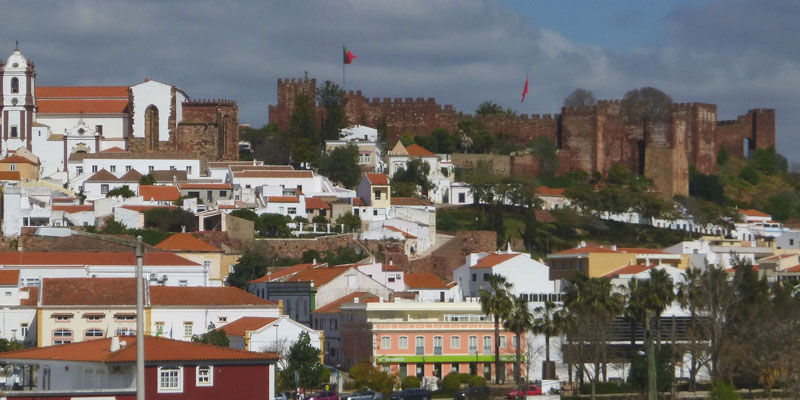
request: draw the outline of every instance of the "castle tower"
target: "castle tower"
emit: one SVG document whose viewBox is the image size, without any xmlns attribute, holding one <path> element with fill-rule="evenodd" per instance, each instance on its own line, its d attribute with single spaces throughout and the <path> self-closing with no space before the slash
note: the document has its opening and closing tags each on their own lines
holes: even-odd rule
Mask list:
<svg viewBox="0 0 800 400">
<path fill-rule="evenodd" d="M 34 64 L 25 58 L 17 46 L 2 67 L 2 77 L 0 81 L 0 115 L 2 115 L 2 133 L 3 153 L 9 149 L 15 149 L 23 145 L 31 151 L 32 128 L 35 110 L 35 71 Z"/>
</svg>

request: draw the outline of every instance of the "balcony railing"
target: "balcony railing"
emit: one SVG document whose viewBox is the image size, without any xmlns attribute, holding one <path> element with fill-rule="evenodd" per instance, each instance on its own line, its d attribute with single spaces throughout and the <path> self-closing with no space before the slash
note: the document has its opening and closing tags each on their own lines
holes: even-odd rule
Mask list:
<svg viewBox="0 0 800 400">
<path fill-rule="evenodd" d="M 472 354 L 477 354 L 478 350 L 477 346 L 470 346 L 469 349 L 469 353 Z"/>
<path fill-rule="evenodd" d="M 484 354 L 492 354 L 492 350 L 491 346 L 484 346 L 483 351 Z"/>
<path fill-rule="evenodd" d="M 416 349 L 416 355 L 424 355 L 424 346 L 417 346 Z"/>
</svg>

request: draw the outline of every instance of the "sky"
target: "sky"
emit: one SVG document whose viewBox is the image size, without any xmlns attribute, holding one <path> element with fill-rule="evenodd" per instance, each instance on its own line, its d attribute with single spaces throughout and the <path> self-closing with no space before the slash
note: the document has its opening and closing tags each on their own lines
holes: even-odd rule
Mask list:
<svg viewBox="0 0 800 400">
<path fill-rule="evenodd" d="M 276 103 L 277 78 L 307 76 L 342 83 L 342 45 L 359 57 L 346 68 L 346 90 L 361 90 L 366 97 L 436 97 L 438 104 L 452 104 L 459 111 L 470 112 L 487 99 L 525 114 L 558 114 L 564 97 L 578 86 L 592 91 L 598 99 L 619 99 L 629 90 L 650 85 L 670 94 L 676 102 L 702 102 L 718 104 L 718 120 L 732 119 L 752 108 L 776 108 L 778 151 L 795 161 L 800 161 L 800 45 L 800 2 L 777 0 L 638 1 L 446 0 L 229 1 L 148 0 L 132 1 L 0 1 L 0 59 L 13 51 L 16 39 L 24 55 L 35 62 L 38 85 L 133 85 L 147 78 L 179 86 L 193 99 L 222 98 L 237 100 L 241 122 L 260 127 L 267 122 L 267 106 Z M 520 104 L 520 93 L 526 76 L 531 77 L 528 99 Z"/>
</svg>

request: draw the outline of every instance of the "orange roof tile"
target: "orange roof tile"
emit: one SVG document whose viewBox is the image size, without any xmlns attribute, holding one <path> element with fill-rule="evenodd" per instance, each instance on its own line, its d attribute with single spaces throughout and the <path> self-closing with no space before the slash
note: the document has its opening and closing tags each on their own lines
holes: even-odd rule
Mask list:
<svg viewBox="0 0 800 400">
<path fill-rule="evenodd" d="M 106 170 L 105 169 L 101 169 L 86 180 L 86 182 L 114 182 L 119 181 L 117 177 Z"/>
<path fill-rule="evenodd" d="M 269 306 L 276 307 L 278 303 L 274 301 L 266 300 L 235 287 L 200 287 L 152 286 L 150 289 L 150 304 L 154 306 Z"/>
<path fill-rule="evenodd" d="M 93 205 L 53 205 L 52 208 L 53 211 L 63 211 L 67 213 L 73 213 L 80 212 L 93 211 L 94 209 Z"/>
<path fill-rule="evenodd" d="M 101 150 L 100 153 L 126 153 L 129 152 L 121 148 L 115 146 L 104 150 Z"/>
<path fill-rule="evenodd" d="M 259 283 L 275 281 L 280 279 L 297 273 L 306 269 L 313 268 L 321 266 L 326 264 L 319 264 L 303 263 L 301 264 L 297 264 L 293 266 L 288 267 L 279 269 L 254 280 L 251 280 L 250 283 Z"/>
<path fill-rule="evenodd" d="M 370 293 L 366 292 L 354 292 L 331 302 L 319 308 L 318 308 L 313 312 L 318 313 L 338 313 L 342 304 L 354 302 L 355 299 L 358 298 L 360 302 L 366 303 L 379 301 L 378 297 Z"/>
<path fill-rule="evenodd" d="M 176 186 L 172 186 L 139 185 L 139 195 L 142 196 L 145 201 L 177 201 L 180 197 L 180 192 Z"/>
<path fill-rule="evenodd" d="M 363 200 L 359 197 L 355 197 L 354 199 L 353 197 L 352 205 L 355 206 L 365 206 L 365 204 Z"/>
<path fill-rule="evenodd" d="M 536 194 L 543 196 L 554 196 L 563 197 L 566 189 L 562 188 L 552 188 L 545 186 L 540 186 L 536 188 Z"/>
<path fill-rule="evenodd" d="M 553 254 L 559 255 L 566 254 L 577 254 L 600 253 L 616 253 L 617 251 L 611 249 L 606 247 L 600 246 L 588 246 L 584 247 L 579 247 L 567 249 Z"/>
<path fill-rule="evenodd" d="M 0 285 L 7 286 L 17 286 L 19 282 L 19 278 L 20 270 L 0 270 Z"/>
<path fill-rule="evenodd" d="M 779 255 L 775 255 L 763 258 L 757 261 L 773 261 L 791 257 L 796 257 L 799 255 L 797 254 L 777 254 Z"/>
<path fill-rule="evenodd" d="M 404 279 L 406 286 L 410 289 L 448 289 L 447 283 L 438 276 L 432 273 L 422 272 L 420 273 L 404 273 Z"/>
<path fill-rule="evenodd" d="M 369 182 L 374 185 L 389 185 L 388 179 L 386 175 L 387 174 L 377 173 L 367 173 L 366 175 Z"/>
<path fill-rule="evenodd" d="M 76 199 L 71 197 L 56 197 L 52 198 L 52 200 L 53 203 L 70 203 L 75 202 Z"/>
<path fill-rule="evenodd" d="M 294 171 L 294 168 L 290 165 L 258 165 L 254 166 L 252 165 L 245 164 L 243 165 L 231 165 L 227 167 L 233 172 L 250 171 Z"/>
<path fill-rule="evenodd" d="M 413 197 L 392 197 L 390 201 L 391 205 L 395 205 L 418 206 L 429 206 L 433 205 L 432 201 L 428 199 L 417 198 Z"/>
<path fill-rule="evenodd" d="M 263 327 L 272 323 L 279 318 L 259 317 L 243 317 L 231 322 L 230 322 L 219 328 L 216 330 L 224 330 L 227 336 L 244 336 L 247 331 L 254 331 L 263 328 Z"/>
<path fill-rule="evenodd" d="M 411 145 L 406 147 L 406 151 L 407 151 L 409 156 L 424 157 L 435 157 L 436 155 L 423 147 L 415 143 Z"/>
<path fill-rule="evenodd" d="M 781 272 L 800 272 L 800 264 L 797 265 L 783 269 Z"/>
<path fill-rule="evenodd" d="M 39 164 L 27 158 L 17 155 L 13 155 L 4 159 L 0 159 L 0 164 L 17 163 L 25 163 L 34 165 L 38 165 Z"/>
<path fill-rule="evenodd" d="M 201 189 L 222 190 L 228 190 L 232 189 L 232 185 L 225 183 L 183 183 L 179 185 L 180 189 Z"/>
<path fill-rule="evenodd" d="M 245 171 L 233 172 L 233 177 L 236 178 L 313 178 L 313 171 L 300 171 L 288 170 L 284 171 L 280 170 L 266 170 L 264 171 Z"/>
<path fill-rule="evenodd" d="M 740 209 L 738 213 L 754 217 L 770 217 L 770 215 L 760 211 L 753 209 Z"/>
<path fill-rule="evenodd" d="M 652 265 L 627 265 L 604 275 L 603 277 L 610 278 L 620 275 L 630 275 L 637 274 L 641 272 L 646 271 L 652 268 Z"/>
<path fill-rule="evenodd" d="M 220 249 L 196 237 L 190 233 L 175 233 L 163 241 L 155 245 L 156 248 L 174 251 L 195 251 L 216 252 L 220 252 Z"/>
<path fill-rule="evenodd" d="M 470 268 L 491 268 L 501 263 L 520 255 L 521 254 L 515 253 L 510 254 L 500 253 L 492 253 L 482 258 L 474 265 Z"/>
<path fill-rule="evenodd" d="M 122 338 L 126 343 L 126 347 L 114 352 L 109 351 L 112 338 L 108 338 L 7 352 L 0 355 L 1 360 L 47 360 L 93 362 L 124 363 L 132 363 L 136 361 L 136 336 Z M 145 362 L 190 361 L 245 361 L 249 364 L 257 361 L 270 362 L 278 359 L 278 353 L 262 352 L 253 352 L 240 350 L 200 343 L 175 340 L 151 336 L 145 336 Z"/>
<path fill-rule="evenodd" d="M 0 180 L 13 180 L 17 181 L 21 179 L 19 171 L 0 171 Z"/>
<path fill-rule="evenodd" d="M 141 180 L 142 174 L 135 170 L 136 169 L 132 169 L 128 171 L 118 179 L 118 181 L 123 182 L 134 182 L 138 183 Z"/>
<path fill-rule="evenodd" d="M 46 306 L 60 306 L 64 305 L 73 306 L 100 305 L 136 305 L 136 278 L 44 278 L 42 282 L 42 298 L 41 305 Z"/>
<path fill-rule="evenodd" d="M 635 248 L 617 247 L 619 252 L 627 253 L 646 254 L 669 254 L 659 249 L 643 248 Z"/>
<path fill-rule="evenodd" d="M 268 197 L 267 198 L 267 202 L 282 203 L 299 203 L 299 197 L 293 196 L 270 196 Z"/>
<path fill-rule="evenodd" d="M 37 100 L 43 98 L 93 98 L 97 99 L 102 98 L 128 98 L 128 86 L 40 86 L 36 86 L 36 94 Z"/>
<path fill-rule="evenodd" d="M 77 251 L 75 252 L 0 252 L 0 265 L 11 266 L 77 266 L 82 267 L 88 265 L 129 266 L 135 265 L 135 258 L 133 251 L 129 252 L 85 252 Z M 143 259 L 144 265 L 198 266 L 199 264 L 169 252 L 146 252 Z"/>
<path fill-rule="evenodd" d="M 63 100 L 41 99 L 37 96 L 37 105 L 39 114 L 76 114 L 80 113 L 91 114 L 122 114 L 126 113 L 129 104 L 128 100 L 93 100 L 77 99 Z"/>
<path fill-rule="evenodd" d="M 29 294 L 27 299 L 20 298 L 20 306 L 37 306 L 38 300 L 38 287 L 23 287 L 19 289 L 21 293 L 25 292 Z"/>
<path fill-rule="evenodd" d="M 121 208 L 139 212 L 144 212 L 152 209 L 163 208 L 175 209 L 177 207 L 173 205 L 122 205 Z"/>
<path fill-rule="evenodd" d="M 341 266 L 339 267 L 331 267 L 308 269 L 302 270 L 287 280 L 290 282 L 310 281 L 314 283 L 314 286 L 318 288 L 331 281 L 351 268 L 351 266 Z"/>
<path fill-rule="evenodd" d="M 387 226 L 389 225 L 385 226 L 383 226 L 387 229 L 396 232 L 400 233 L 406 238 L 412 239 L 416 239 L 417 237 L 406 232 L 400 229 L 393 226 Z"/>
<path fill-rule="evenodd" d="M 319 209 L 330 210 L 331 208 L 330 206 L 319 198 L 313 197 L 305 197 L 305 209 Z"/>
</svg>

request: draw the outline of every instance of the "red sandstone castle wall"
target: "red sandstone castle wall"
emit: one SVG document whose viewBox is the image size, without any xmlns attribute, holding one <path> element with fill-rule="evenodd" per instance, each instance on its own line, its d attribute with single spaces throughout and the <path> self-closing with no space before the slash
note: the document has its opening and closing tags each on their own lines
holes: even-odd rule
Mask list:
<svg viewBox="0 0 800 400">
<path fill-rule="evenodd" d="M 716 139 L 715 148 L 717 152 L 724 148 L 731 154 L 740 157 L 744 156 L 744 139 L 750 139 L 750 149 L 764 149 L 775 145 L 775 109 L 751 109 L 744 115 L 738 116 L 736 120 L 718 121 L 716 125 Z"/>
</svg>

